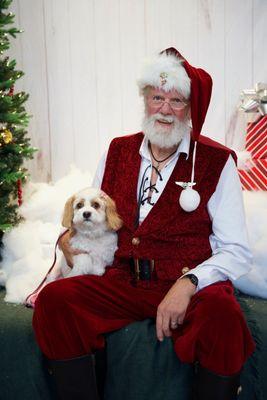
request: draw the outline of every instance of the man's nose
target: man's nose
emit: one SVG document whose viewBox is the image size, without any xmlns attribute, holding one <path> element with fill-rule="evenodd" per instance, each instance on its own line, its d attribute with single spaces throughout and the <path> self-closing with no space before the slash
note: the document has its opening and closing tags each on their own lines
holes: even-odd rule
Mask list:
<svg viewBox="0 0 267 400">
<path fill-rule="evenodd" d="M 173 114 L 173 111 L 171 107 L 169 102 L 165 101 L 162 106 L 160 110 L 161 113 L 165 115 L 168 115 Z"/>
</svg>

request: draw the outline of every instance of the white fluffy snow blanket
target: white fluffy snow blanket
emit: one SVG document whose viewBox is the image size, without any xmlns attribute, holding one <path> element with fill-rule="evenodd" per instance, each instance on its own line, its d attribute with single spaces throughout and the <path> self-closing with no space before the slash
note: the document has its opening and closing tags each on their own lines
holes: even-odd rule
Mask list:
<svg viewBox="0 0 267 400">
<path fill-rule="evenodd" d="M 6 286 L 6 295 L 5 300 L 9 302 L 22 303 L 28 294 L 36 288 L 53 262 L 54 245 L 61 229 L 61 217 L 66 199 L 77 191 L 91 184 L 91 176 L 87 173 L 83 173 L 73 168 L 70 174 L 52 185 L 46 184 L 29 184 L 24 191 L 24 202 L 20 211 L 25 220 L 20 225 L 4 235 L 4 247 L 3 260 L 0 272 L 0 282 Z M 267 192 L 244 192 L 244 197 L 249 235 L 252 249 L 254 254 L 254 263 L 252 271 L 235 282 L 235 286 L 245 293 L 267 298 Z"/>
</svg>

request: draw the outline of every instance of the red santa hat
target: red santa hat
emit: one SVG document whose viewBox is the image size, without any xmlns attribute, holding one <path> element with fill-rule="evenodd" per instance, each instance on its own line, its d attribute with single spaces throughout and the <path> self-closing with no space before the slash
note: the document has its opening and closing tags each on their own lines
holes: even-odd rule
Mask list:
<svg viewBox="0 0 267 400">
<path fill-rule="evenodd" d="M 191 66 L 183 56 L 174 48 L 168 48 L 160 53 L 158 57 L 145 64 L 140 78 L 138 81 L 139 90 L 143 93 L 145 87 L 150 86 L 160 88 L 166 91 L 166 92 L 175 89 L 186 99 L 190 98 L 192 129 L 192 137 L 195 141 L 198 139 L 204 122 L 210 101 L 212 89 L 212 80 L 209 74 L 202 69 Z"/>
</svg>

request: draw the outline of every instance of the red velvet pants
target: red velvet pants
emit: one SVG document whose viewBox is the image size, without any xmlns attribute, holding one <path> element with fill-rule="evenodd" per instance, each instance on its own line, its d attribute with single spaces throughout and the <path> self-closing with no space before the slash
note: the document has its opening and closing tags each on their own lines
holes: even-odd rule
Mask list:
<svg viewBox="0 0 267 400">
<path fill-rule="evenodd" d="M 162 282 L 154 283 L 148 288 L 131 286 L 129 276 L 119 274 L 107 273 L 103 276 L 81 276 L 59 280 L 48 284 L 40 293 L 37 299 L 33 320 L 33 324 L 38 344 L 45 355 L 51 359 L 66 359 L 81 356 L 104 346 L 104 338 L 102 334 L 116 330 L 133 322 L 156 316 L 157 307 L 173 283 L 169 282 Z M 233 294 L 232 284 L 228 281 L 214 284 L 203 289 L 193 296 L 187 310 L 183 325 L 179 326 L 173 333 L 174 348 L 176 353 L 181 361 L 191 363 L 198 360 L 202 366 L 218 374 L 229 375 L 239 372 L 247 358 L 254 351 L 254 343 L 239 306 Z"/>
</svg>

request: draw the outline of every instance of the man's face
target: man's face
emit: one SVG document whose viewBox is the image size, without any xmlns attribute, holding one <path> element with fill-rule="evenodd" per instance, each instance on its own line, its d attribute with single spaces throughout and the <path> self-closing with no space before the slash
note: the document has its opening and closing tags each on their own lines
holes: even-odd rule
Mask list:
<svg viewBox="0 0 267 400">
<path fill-rule="evenodd" d="M 176 117 L 179 121 L 183 121 L 187 118 L 189 107 L 189 102 L 184 99 L 182 95 L 178 91 L 174 89 L 168 92 L 158 88 L 148 88 L 145 97 L 145 101 L 146 113 L 148 117 L 155 114 L 161 114 L 164 116 L 172 116 Z M 159 119 L 155 122 L 160 126 L 171 129 L 173 125 L 172 123 L 167 124 Z"/>
<path fill-rule="evenodd" d="M 178 91 L 174 89 L 168 92 L 157 88 L 147 88 L 144 98 L 145 100 L 145 116 L 143 122 L 143 131 L 152 144 L 155 144 L 161 147 L 171 147 L 177 145 L 181 140 L 186 132 L 190 129 L 189 124 L 189 115 L 190 105 L 188 101 L 186 101 Z"/>
</svg>

